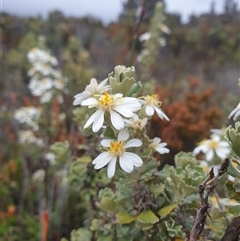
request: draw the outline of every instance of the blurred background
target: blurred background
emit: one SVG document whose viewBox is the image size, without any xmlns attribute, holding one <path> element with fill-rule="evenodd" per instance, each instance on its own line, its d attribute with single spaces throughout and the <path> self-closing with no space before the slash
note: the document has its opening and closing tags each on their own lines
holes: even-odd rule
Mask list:
<svg viewBox="0 0 240 241">
<path fill-rule="evenodd" d="M 182 0 L 134 0 L 50 1 L 4 0 L 2 4 L 1 23 L 1 72 L 0 79 L 1 95 L 0 99 L 1 117 L 1 188 L 0 233 L 2 240 L 59 240 L 63 237 L 69 238 L 71 230 L 86 225 L 87 211 L 83 208 L 86 201 L 82 195 L 87 195 L 89 180 L 75 186 L 67 184 L 66 178 L 70 163 L 75 160 L 72 156 L 81 157 L 86 154 L 94 158 L 96 153 L 83 148 L 87 138 L 74 120 L 73 98 L 75 94 L 82 92 L 93 76 L 99 81 L 106 78 L 116 65 L 135 66 L 137 79 L 144 83 L 143 93 L 156 92 L 163 103 L 162 108 L 172 121 L 168 122 L 153 118 L 149 131 L 151 137 L 160 136 L 172 151 L 163 157 L 157 157 L 162 166 L 167 163 L 173 164 L 173 156 L 180 151 L 191 151 L 201 139 L 209 137 L 211 128 L 219 129 L 230 123 L 227 117 L 230 112 L 238 104 L 240 97 L 237 81 L 240 76 L 240 13 L 238 0 L 204 0 L 200 1 Z M 39 93 L 34 95 L 33 78 L 46 78 L 47 74 L 37 70 L 28 54 L 33 48 L 40 48 L 51 55 L 56 78 L 61 84 L 48 101 L 43 103 Z M 37 128 L 28 129 L 27 118 L 32 115 L 31 111 L 15 116 L 19 108 L 32 106 L 42 113 L 39 118 L 34 115 L 38 123 Z M 68 149 L 67 155 L 58 158 L 59 151 L 54 142 L 69 143 L 59 149 Z M 23 137 L 21 131 L 30 131 L 27 136 Z M 162 3 L 161 9 L 156 7 L 158 3 Z M 79 192 L 85 189 L 85 194 Z"/>
</svg>

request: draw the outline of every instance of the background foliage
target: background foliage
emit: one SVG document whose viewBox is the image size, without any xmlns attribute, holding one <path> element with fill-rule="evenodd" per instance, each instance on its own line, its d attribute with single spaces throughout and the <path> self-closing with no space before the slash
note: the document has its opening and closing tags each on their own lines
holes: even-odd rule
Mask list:
<svg viewBox="0 0 240 241">
<path fill-rule="evenodd" d="M 38 16 L 31 18 L 24 18 L 2 13 L 2 44 L 1 61 L 2 71 L 0 84 L 1 94 L 0 100 L 1 116 L 1 185 L 0 236 L 1 240 L 76 240 L 112 240 L 113 236 L 121 240 L 137 240 L 144 236 L 146 240 L 182 240 L 188 235 L 193 221 L 194 211 L 199 205 L 198 187 L 204 180 L 206 175 L 195 158 L 190 153 L 199 141 L 210 136 L 209 130 L 233 124 L 226 118 L 239 99 L 239 90 L 236 86 L 236 81 L 239 77 L 239 11 L 234 1 L 226 0 L 223 14 L 216 14 L 214 8 L 208 13 L 197 16 L 192 15 L 188 24 L 182 24 L 179 15 L 166 13 L 163 9 L 161 15 L 156 15 L 155 1 L 145 1 L 142 17 L 136 16 L 136 9 L 140 6 L 140 2 L 129 0 L 124 6 L 124 10 L 117 22 L 104 26 L 100 20 L 89 18 L 71 18 L 58 11 L 51 12 L 46 20 Z M 84 110 L 73 109 L 72 103 L 74 94 L 82 92 L 93 76 L 101 82 L 118 64 L 128 66 L 135 65 L 136 74 L 144 86 L 141 93 L 156 92 L 163 102 L 163 109 L 172 122 L 160 121 L 154 116 L 148 128 L 149 137 L 159 136 L 167 143 L 170 150 L 169 154 L 155 156 L 160 171 L 151 176 L 144 177 L 149 189 L 142 187 L 135 191 L 141 196 L 143 191 L 149 193 L 149 203 L 153 199 L 158 206 L 153 212 L 140 213 L 134 219 L 120 209 L 123 199 L 126 200 L 124 210 L 132 211 L 132 194 L 126 186 L 128 180 L 121 179 L 116 188 L 113 181 L 108 179 L 104 170 L 97 171 L 93 169 L 91 162 L 99 153 L 98 144 L 100 137 L 92 134 L 82 128 Z M 29 50 L 34 47 L 43 48 L 57 58 L 59 63 L 58 67 L 68 79 L 68 93 L 64 93 L 64 103 L 54 100 L 43 107 L 37 98 L 32 96 L 27 86 L 30 80 L 28 73 L 30 66 L 26 56 Z M 41 149 L 35 145 L 19 145 L 19 132 L 22 127 L 13 117 L 17 108 L 29 106 L 41 108 L 44 114 L 39 124 L 41 128 L 36 135 L 46 143 Z M 210 238 L 220 239 L 224 233 L 218 226 L 226 227 L 225 213 L 212 207 L 210 215 L 212 220 L 218 219 L 216 223 L 207 220 L 207 230 L 214 230 L 215 234 Z M 227 180 L 228 188 L 227 197 L 239 199 L 239 182 Z M 239 125 L 228 129 L 227 136 L 230 142 L 239 142 Z M 137 59 L 143 50 L 151 47 L 152 43 L 156 45 L 146 62 Z M 140 41 L 139 37 L 147 31 L 159 34 L 149 43 Z M 170 34 L 156 30 L 158 21 L 162 21 L 170 30 Z M 239 171 L 233 163 L 228 173 L 239 179 Z M 227 215 L 239 216 L 239 209 L 234 210 L 230 207 Z M 55 155 L 54 164 L 45 156 L 49 151 Z M 158 37 L 164 37 L 166 45 L 159 45 L 157 41 Z M 238 149 L 233 146 L 234 155 L 239 156 Z M 45 176 L 37 175 L 39 170 L 44 170 Z M 44 36 L 46 41 L 41 43 L 39 36 Z M 219 183 L 224 183 L 227 179 L 226 175 Z M 62 112 L 67 117 L 60 119 Z M 221 197 L 226 194 L 220 192 Z"/>
</svg>

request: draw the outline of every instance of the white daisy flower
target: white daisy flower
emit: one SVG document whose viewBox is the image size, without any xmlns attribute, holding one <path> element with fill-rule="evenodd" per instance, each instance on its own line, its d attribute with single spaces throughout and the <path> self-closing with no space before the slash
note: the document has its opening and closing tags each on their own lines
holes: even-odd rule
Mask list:
<svg viewBox="0 0 240 241">
<path fill-rule="evenodd" d="M 131 119 L 127 120 L 128 119 L 124 120 L 127 124 L 127 125 L 131 127 L 135 130 L 142 130 L 147 124 L 147 118 L 141 119 L 140 120 L 137 114 L 134 114 Z"/>
<path fill-rule="evenodd" d="M 92 97 L 97 94 L 101 94 L 105 91 L 109 90 L 110 88 L 110 86 L 106 84 L 108 80 L 108 79 L 103 80 L 98 86 L 97 79 L 93 78 L 90 81 L 90 85 L 87 86 L 83 92 L 74 96 L 75 100 L 74 99 L 73 105 L 79 105 L 85 100 L 91 97 Z"/>
<path fill-rule="evenodd" d="M 239 115 L 240 117 L 240 101 L 239 103 L 235 109 L 229 114 L 228 118 L 229 120 L 232 116 L 235 121 Z"/>
<path fill-rule="evenodd" d="M 217 156 L 222 159 L 226 158 L 229 153 L 230 153 L 230 149 L 229 145 L 226 141 L 222 140 L 221 139 L 218 135 L 213 135 L 212 134 L 211 139 L 205 140 L 199 143 L 199 145 L 193 150 L 193 154 L 196 155 L 202 152 L 206 155 L 206 159 L 207 161 L 211 161 L 213 159 L 214 155 L 215 152 Z"/>
<path fill-rule="evenodd" d="M 89 98 L 85 100 L 80 105 L 87 106 L 90 108 L 95 107 L 97 108 L 97 110 L 88 120 L 84 126 L 84 129 L 91 125 L 92 123 L 92 128 L 93 132 L 98 132 L 103 125 L 104 121 L 104 116 L 105 112 L 109 112 L 110 114 L 110 119 L 113 126 L 118 130 L 119 130 L 123 129 L 125 125 L 122 116 L 129 118 L 133 116 L 134 112 L 138 111 L 141 107 L 141 105 L 137 99 L 133 97 L 123 97 L 123 95 L 119 93 L 120 94 L 111 95 L 105 91 L 103 95 L 100 95 L 98 99 L 93 98 Z"/>
<path fill-rule="evenodd" d="M 126 141 L 129 137 L 129 132 L 125 129 L 124 129 L 120 131 L 118 135 L 118 139 L 116 140 L 105 139 L 101 141 L 101 144 L 106 151 L 102 153 L 91 162 L 95 165 L 94 167 L 95 169 L 99 169 L 107 165 L 108 163 L 108 167 L 107 174 L 109 178 L 113 177 L 116 167 L 116 162 L 119 161 L 120 166 L 125 172 L 130 173 L 133 171 L 134 167 L 139 167 L 143 165 L 143 162 L 141 158 L 137 155 L 131 152 L 127 152 L 126 149 L 132 147 L 139 147 L 142 145 L 142 141 L 139 139 L 133 139 Z"/>
<path fill-rule="evenodd" d="M 152 143 L 148 146 L 161 154 L 169 153 L 169 149 L 165 147 L 168 144 L 164 142 L 160 143 L 161 141 L 161 139 L 157 137 L 155 137 L 152 141 Z"/>
<path fill-rule="evenodd" d="M 149 95 L 142 97 L 145 100 L 140 100 L 140 102 L 144 105 L 145 109 L 145 113 L 149 116 L 153 116 L 154 112 L 155 110 L 159 118 L 163 119 L 165 118 L 168 122 L 169 120 L 169 119 L 166 115 L 161 109 L 160 107 L 162 103 L 158 100 L 158 95 L 154 94 L 150 96 Z"/>
</svg>

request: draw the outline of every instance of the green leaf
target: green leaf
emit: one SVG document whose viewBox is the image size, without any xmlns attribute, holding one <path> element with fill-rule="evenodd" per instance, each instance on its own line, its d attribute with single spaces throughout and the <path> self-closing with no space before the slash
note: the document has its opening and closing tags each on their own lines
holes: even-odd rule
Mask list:
<svg viewBox="0 0 240 241">
<path fill-rule="evenodd" d="M 232 199 L 240 200 L 240 194 L 238 191 L 237 193 L 234 187 L 234 182 L 233 182 L 229 180 L 228 180 L 225 185 L 226 187 L 226 193 L 227 197 L 231 198 Z"/>
<path fill-rule="evenodd" d="M 114 212 L 115 210 L 115 204 L 113 200 L 114 199 L 107 198 L 109 197 L 105 197 L 101 200 L 100 204 L 98 201 L 96 204 L 97 207 L 106 212 Z"/>
<path fill-rule="evenodd" d="M 160 217 L 164 217 L 170 213 L 177 205 L 177 203 L 173 203 L 175 204 L 172 204 L 163 208 L 161 208 L 158 212 L 158 213 Z"/>
<path fill-rule="evenodd" d="M 136 220 L 135 224 L 137 228 L 146 231 L 144 230 L 148 230 L 152 228 L 153 226 L 153 224 L 151 223 L 144 223 L 137 220 Z"/>
<path fill-rule="evenodd" d="M 137 218 L 130 215 L 127 213 L 120 211 L 119 211 L 117 215 L 117 223 L 122 224 L 127 224 L 132 222 Z"/>
<path fill-rule="evenodd" d="M 232 176 L 240 179 L 240 171 L 237 167 L 236 165 L 238 165 L 232 161 L 230 161 L 229 164 L 227 171 L 228 174 Z"/>
<path fill-rule="evenodd" d="M 240 205 L 235 205 L 237 206 L 226 206 L 227 211 L 232 214 L 236 217 L 239 217 L 240 215 Z"/>
<path fill-rule="evenodd" d="M 235 124 L 235 128 L 234 128 L 231 126 L 229 126 L 226 130 L 226 136 L 228 141 L 231 146 L 233 151 L 235 152 L 238 157 L 240 157 L 240 147 L 239 149 L 240 143 L 240 122 L 236 122 Z"/>
<path fill-rule="evenodd" d="M 114 132 L 110 126 L 107 126 L 107 127 L 104 132 L 104 137 L 106 137 L 112 139 L 116 139 Z"/>
<path fill-rule="evenodd" d="M 157 167 L 158 165 L 157 161 L 154 159 L 148 162 L 143 166 L 141 168 L 141 173 L 142 175 L 149 172 Z"/>
<path fill-rule="evenodd" d="M 128 226 L 118 225 L 117 228 L 117 237 L 120 238 L 121 238 L 127 235 L 129 238 L 129 233 L 130 235 L 129 231 L 130 227 Z"/>
<path fill-rule="evenodd" d="M 127 95 L 135 82 L 135 79 L 133 78 L 125 78 L 121 83 L 117 83 L 117 80 L 114 78 L 109 78 L 109 80 L 113 93 L 121 93 L 125 96 L 127 96 Z"/>
<path fill-rule="evenodd" d="M 99 235 L 98 233 L 97 237 L 97 241 L 112 241 L 113 239 L 113 235 L 112 234 L 110 235 Z"/>
<path fill-rule="evenodd" d="M 174 160 L 176 167 L 182 168 L 183 169 L 188 165 L 193 168 L 197 166 L 198 165 L 199 167 L 199 161 L 198 163 L 194 155 L 192 154 L 194 153 L 191 153 L 181 152 L 176 155 L 175 154 Z"/>
<path fill-rule="evenodd" d="M 142 211 L 137 218 L 137 220 L 143 223 L 149 223 L 153 224 L 159 221 L 159 218 L 150 210 L 145 210 L 147 211 Z"/>
<path fill-rule="evenodd" d="M 85 163 L 81 163 L 80 161 L 76 161 L 72 163 L 71 166 L 71 173 L 76 176 L 79 177 L 83 177 L 84 175 L 85 173 L 86 175 L 87 169 L 87 164 Z"/>
<path fill-rule="evenodd" d="M 77 158 L 76 162 L 83 163 L 83 164 L 87 164 L 91 162 L 92 160 L 93 159 L 89 156 L 83 156 L 79 158 Z"/>
<path fill-rule="evenodd" d="M 138 94 L 140 91 L 142 87 L 142 86 L 141 82 L 136 82 L 138 83 L 134 83 L 131 88 L 128 94 L 126 95 L 129 96 L 130 96 L 130 97 Z"/>
<path fill-rule="evenodd" d="M 165 186 L 161 183 L 157 185 L 153 185 L 153 184 L 149 186 L 149 188 L 155 197 L 159 196 L 162 192 L 163 193 Z"/>
<path fill-rule="evenodd" d="M 174 193 L 174 198 L 178 203 L 183 201 L 185 197 L 197 191 L 196 187 L 194 186 L 188 185 L 183 178 L 183 175 L 178 175 L 175 170 L 174 167 L 170 167 L 169 169 L 170 173 L 170 179 L 167 180 L 169 185 Z"/>
<path fill-rule="evenodd" d="M 66 162 L 70 156 L 70 146 L 68 141 L 64 141 L 66 142 L 57 142 L 50 146 L 50 151 L 54 154 L 56 162 L 61 163 L 66 163 Z"/>
</svg>

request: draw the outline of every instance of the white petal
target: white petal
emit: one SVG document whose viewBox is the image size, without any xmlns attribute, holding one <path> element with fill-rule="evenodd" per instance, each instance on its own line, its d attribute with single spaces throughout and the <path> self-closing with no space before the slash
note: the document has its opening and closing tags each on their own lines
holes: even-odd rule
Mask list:
<svg viewBox="0 0 240 241">
<path fill-rule="evenodd" d="M 209 150 L 206 154 L 206 160 L 209 161 L 213 159 L 214 155 L 214 154 L 213 150 Z"/>
<path fill-rule="evenodd" d="M 135 112 L 141 109 L 141 103 L 137 100 L 139 99 L 128 97 L 124 97 L 123 100 L 123 104 L 122 102 L 121 106 L 130 110 L 133 112 Z"/>
<path fill-rule="evenodd" d="M 223 147 L 228 148 L 229 146 L 229 144 L 225 141 L 220 141 L 218 145 L 219 147 Z"/>
<path fill-rule="evenodd" d="M 97 115 L 93 123 L 92 128 L 93 132 L 95 132 L 99 131 L 102 126 L 103 126 L 104 120 L 104 112 L 100 110 L 99 113 L 98 117 Z"/>
<path fill-rule="evenodd" d="M 126 152 L 122 155 L 124 155 L 125 159 L 130 160 L 133 164 L 134 166 L 139 167 L 143 165 L 143 162 L 141 158 L 137 155 L 133 153 L 129 152 Z"/>
<path fill-rule="evenodd" d="M 238 114 L 233 118 L 235 119 L 239 114 L 240 116 L 240 102 L 235 109 L 231 111 L 231 112 L 228 117 L 228 119 L 229 119 L 236 114 Z"/>
<path fill-rule="evenodd" d="M 228 157 L 226 156 L 230 153 L 230 149 L 222 148 L 218 148 L 215 150 L 218 157 L 223 158 L 221 159 Z"/>
<path fill-rule="evenodd" d="M 155 144 L 159 144 L 161 141 L 161 139 L 157 137 L 156 136 L 153 140 L 153 141 Z"/>
<path fill-rule="evenodd" d="M 92 87 L 98 86 L 98 84 L 96 78 L 91 78 L 90 83 L 90 85 L 94 86 Z"/>
<path fill-rule="evenodd" d="M 104 139 L 100 142 L 103 147 L 110 147 L 111 140 L 107 139 Z"/>
<path fill-rule="evenodd" d="M 89 95 L 85 93 L 81 93 L 79 94 L 74 97 L 75 99 L 73 103 L 73 105 L 79 105 L 83 102 L 82 101 L 89 97 Z"/>
<path fill-rule="evenodd" d="M 134 115 L 132 117 L 134 121 L 139 120 L 139 119 L 138 115 L 134 113 Z M 146 117 L 145 119 L 147 120 Z"/>
<path fill-rule="evenodd" d="M 99 85 L 99 89 L 100 91 L 104 88 L 108 87 L 106 86 L 105 86 L 108 81 L 108 78 L 106 78 L 106 79 L 102 81 Z M 109 85 L 109 87 L 110 87 L 110 86 Z"/>
<path fill-rule="evenodd" d="M 145 111 L 148 116 L 152 116 L 154 113 L 154 108 L 151 106 L 147 105 L 145 109 Z"/>
<path fill-rule="evenodd" d="M 134 147 L 138 147 L 142 145 L 142 141 L 139 139 L 132 139 L 128 141 L 124 146 L 124 148 Z"/>
<path fill-rule="evenodd" d="M 92 115 L 88 120 L 84 126 L 84 129 L 91 125 L 94 121 L 95 119 L 99 117 L 102 113 L 105 113 L 101 110 L 97 110 L 96 112 L 92 114 Z"/>
<path fill-rule="evenodd" d="M 116 163 L 117 157 L 113 157 L 111 161 L 109 163 L 107 171 L 108 178 L 112 178 L 115 172 L 116 167 Z"/>
<path fill-rule="evenodd" d="M 216 142 L 220 142 L 220 138 L 221 139 L 219 135 L 213 135 L 215 134 L 211 135 L 212 140 L 214 140 Z"/>
<path fill-rule="evenodd" d="M 160 147 L 164 147 L 168 144 L 164 142 L 157 145 Z"/>
<path fill-rule="evenodd" d="M 169 149 L 164 147 L 158 146 L 156 147 L 156 151 L 160 153 L 160 154 L 169 153 Z"/>
<path fill-rule="evenodd" d="M 123 155 L 119 157 L 119 162 L 120 166 L 125 172 L 129 173 L 133 171 L 133 164 L 131 160 L 127 158 L 129 156 L 124 154 L 126 154 L 125 152 Z"/>
<path fill-rule="evenodd" d="M 113 109 L 122 115 L 126 117 L 128 117 L 128 118 L 133 116 L 133 112 L 125 107 L 120 105 L 119 106 L 115 106 Z"/>
<path fill-rule="evenodd" d="M 202 146 L 200 145 L 198 146 L 193 150 L 193 154 L 195 155 L 199 154 L 202 150 Z"/>
<path fill-rule="evenodd" d="M 163 119 L 164 117 L 168 122 L 169 120 L 169 119 L 163 111 L 159 108 L 156 107 L 154 108 L 159 118 Z"/>
<path fill-rule="evenodd" d="M 85 100 L 80 104 L 83 106 L 90 106 L 88 105 L 92 106 L 96 106 L 98 103 L 98 101 L 96 99 L 92 98 L 89 98 Z"/>
<path fill-rule="evenodd" d="M 96 166 L 93 168 L 98 169 L 99 169 L 106 165 L 113 157 L 111 155 L 110 156 L 108 152 L 103 152 L 92 161 L 92 164 Z"/>
<path fill-rule="evenodd" d="M 111 122 L 115 129 L 116 128 L 118 130 L 120 130 L 124 128 L 124 123 L 123 119 L 119 114 L 114 111 L 110 111 L 110 114 Z"/>
<path fill-rule="evenodd" d="M 119 131 L 118 136 L 118 141 L 123 141 L 128 139 L 129 137 L 129 131 L 127 129 L 123 129 Z"/>
</svg>

